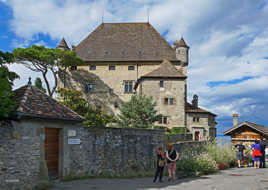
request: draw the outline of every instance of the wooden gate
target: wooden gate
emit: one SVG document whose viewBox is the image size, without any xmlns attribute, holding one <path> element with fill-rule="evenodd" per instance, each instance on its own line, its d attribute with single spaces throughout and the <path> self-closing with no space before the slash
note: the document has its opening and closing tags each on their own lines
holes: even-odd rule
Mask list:
<svg viewBox="0 0 268 190">
<path fill-rule="evenodd" d="M 53 128 L 45 128 L 45 136 L 46 134 L 45 143 L 45 158 L 47 165 L 48 169 L 48 173 L 49 177 L 53 179 L 58 177 L 59 159 L 59 129 Z"/>
</svg>

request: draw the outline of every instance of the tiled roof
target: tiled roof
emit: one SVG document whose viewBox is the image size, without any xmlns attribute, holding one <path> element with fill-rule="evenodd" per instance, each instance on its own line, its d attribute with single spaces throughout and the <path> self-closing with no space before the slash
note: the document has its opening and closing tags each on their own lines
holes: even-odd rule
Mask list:
<svg viewBox="0 0 268 190">
<path fill-rule="evenodd" d="M 183 36 L 179 41 L 175 41 L 174 44 L 175 47 L 185 47 L 189 48 L 189 47 L 185 42 L 183 38 Z"/>
<path fill-rule="evenodd" d="M 164 59 L 160 66 L 160 67 L 149 73 L 142 76 L 140 77 L 143 78 L 187 78 L 187 76 L 183 74 L 182 70 L 178 70 L 171 62 L 166 59 Z"/>
<path fill-rule="evenodd" d="M 35 87 L 30 85 L 26 85 L 14 91 L 15 97 L 14 95 L 14 99 L 16 102 L 16 107 L 14 115 L 17 118 L 35 118 L 46 119 L 61 120 L 70 121 L 81 122 L 84 120 L 82 116 L 79 115 L 70 109 L 66 107 L 62 104 L 58 102 Z"/>
<path fill-rule="evenodd" d="M 76 46 L 75 50 L 78 56 L 79 56 L 85 61 L 128 61 L 161 61 L 165 57 L 170 60 L 177 60 L 176 58 L 175 51 L 170 45 L 154 28 L 151 24 L 147 23 L 102 23 L 79 44 Z"/>
<path fill-rule="evenodd" d="M 65 50 L 70 50 L 70 49 L 67 44 L 64 38 L 63 38 L 58 45 L 57 48 L 61 48 Z"/>
<path fill-rule="evenodd" d="M 185 107 L 186 111 L 186 113 L 205 113 L 210 114 L 214 116 L 218 116 L 217 115 L 202 108 L 198 107 L 197 108 L 195 107 L 191 104 L 187 102 Z"/>
<path fill-rule="evenodd" d="M 247 126 L 252 128 L 268 136 L 268 127 L 266 127 L 262 125 L 256 124 L 251 122 L 245 121 L 244 121 L 240 123 L 225 131 L 224 130 L 224 135 L 228 135 L 234 131 L 235 130 L 241 127 L 246 125 Z"/>
</svg>

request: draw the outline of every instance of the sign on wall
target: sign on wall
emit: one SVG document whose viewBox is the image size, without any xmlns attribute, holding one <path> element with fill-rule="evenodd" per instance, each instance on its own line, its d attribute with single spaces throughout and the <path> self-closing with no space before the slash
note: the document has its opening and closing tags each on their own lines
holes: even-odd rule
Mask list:
<svg viewBox="0 0 268 190">
<path fill-rule="evenodd" d="M 72 137 L 76 136 L 76 130 L 68 130 L 68 137 Z"/>
<path fill-rule="evenodd" d="M 68 144 L 75 145 L 81 144 L 81 140 L 79 139 L 68 139 Z"/>
</svg>

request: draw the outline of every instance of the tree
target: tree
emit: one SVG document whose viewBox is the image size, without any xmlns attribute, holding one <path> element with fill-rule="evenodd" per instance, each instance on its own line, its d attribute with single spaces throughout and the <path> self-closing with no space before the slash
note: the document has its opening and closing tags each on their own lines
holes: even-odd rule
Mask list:
<svg viewBox="0 0 268 190">
<path fill-rule="evenodd" d="M 86 101 L 82 96 L 82 94 L 80 91 L 76 90 L 69 89 L 63 88 L 59 88 L 58 90 L 59 98 L 58 96 L 59 102 L 60 102 L 64 104 L 64 105 L 77 113 L 82 116 L 86 116 L 84 115 L 89 111 L 89 107 Z"/>
<path fill-rule="evenodd" d="M 13 82 L 16 78 L 20 78 L 19 77 L 15 72 L 11 72 L 9 71 L 7 66 L 6 65 L 10 63 L 14 60 L 13 57 L 13 55 L 7 52 L 5 53 L 4 54 L 1 50 L 0 52 L 0 119 L 7 118 L 12 111 L 13 111 L 15 102 L 12 100 L 13 94 L 12 90 Z"/>
<path fill-rule="evenodd" d="M 82 93 L 80 91 L 69 89 L 63 88 L 59 88 L 58 91 L 60 97 L 58 97 L 60 103 L 61 102 L 62 103 L 67 107 L 71 109 L 80 115 L 85 117 L 84 125 L 85 125 L 89 127 L 95 127 L 106 126 L 107 123 L 114 122 L 115 120 L 113 117 L 100 110 L 95 109 L 89 106 L 86 100 L 82 97 Z"/>
<path fill-rule="evenodd" d="M 120 108 L 119 120 L 118 122 L 121 127 L 140 128 L 148 128 L 152 127 L 154 122 L 158 120 L 159 117 L 155 108 L 157 103 L 153 102 L 153 101 L 151 97 L 147 97 L 143 95 L 133 95 L 130 100 L 130 101 L 123 104 Z"/>
<path fill-rule="evenodd" d="M 66 51 L 59 49 L 45 48 L 47 47 L 33 45 L 32 47 L 24 48 L 18 48 L 13 50 L 14 58 L 15 56 L 15 61 L 24 65 L 31 70 L 37 72 L 41 72 L 46 85 L 46 89 L 50 97 L 51 96 L 52 97 L 56 90 L 58 85 L 58 82 L 59 68 L 63 68 L 65 71 L 69 66 L 76 65 L 81 65 L 83 64 L 83 60 L 77 56 L 75 52 L 73 51 Z M 54 85 L 51 87 L 48 81 L 48 76 L 47 76 L 49 71 L 51 71 L 53 75 L 54 81 Z"/>
<path fill-rule="evenodd" d="M 38 77 L 35 79 L 35 87 L 39 89 L 45 93 L 46 93 L 46 89 L 44 88 L 43 87 L 41 79 Z"/>
</svg>

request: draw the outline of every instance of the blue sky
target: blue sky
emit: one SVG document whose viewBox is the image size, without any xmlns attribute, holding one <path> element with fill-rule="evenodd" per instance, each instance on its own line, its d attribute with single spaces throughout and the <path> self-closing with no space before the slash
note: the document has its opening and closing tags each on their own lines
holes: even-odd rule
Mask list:
<svg viewBox="0 0 268 190">
<path fill-rule="evenodd" d="M 200 1 L 192 0 L 128 0 L 75 0 L 0 0 L 0 51 L 10 51 L 17 47 L 25 47 L 35 44 L 44 45 L 48 47 L 55 47 L 61 38 L 65 37 L 69 45 L 76 45 L 97 26 L 101 23 L 104 14 L 104 22 L 146 22 L 148 18 L 147 13 L 149 9 L 150 22 L 165 38 L 171 44 L 182 36 L 190 47 L 190 60 L 188 72 L 188 98 L 189 102 L 194 94 L 199 94 L 199 105 L 218 114 L 218 129 L 220 133 L 232 125 L 232 113 L 239 113 L 239 119 L 254 122 L 268 126 L 268 21 L 268 2 L 264 0 L 253 1 L 249 0 L 232 1 L 228 0 L 204 0 Z M 18 65 L 14 65 L 10 68 L 22 75 L 20 80 L 16 81 L 16 87 L 26 84 L 28 76 L 39 76 Z"/>
</svg>

